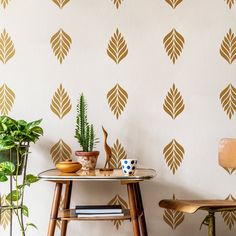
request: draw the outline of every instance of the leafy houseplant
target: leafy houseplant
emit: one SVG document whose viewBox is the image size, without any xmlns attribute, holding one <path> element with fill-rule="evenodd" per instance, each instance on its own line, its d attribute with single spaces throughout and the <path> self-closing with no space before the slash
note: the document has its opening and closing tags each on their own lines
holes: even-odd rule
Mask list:
<svg viewBox="0 0 236 236">
<path fill-rule="evenodd" d="M 24 169 L 24 175 L 20 177 L 23 168 L 26 168 L 27 163 L 28 149 L 31 142 L 35 143 L 43 133 L 43 129 L 39 126 L 42 120 L 38 120 L 31 122 L 27 122 L 23 120 L 15 120 L 7 116 L 0 116 L 0 182 L 5 182 L 9 180 L 9 178 L 12 183 L 12 187 L 6 198 L 10 204 L 6 206 L 2 206 L 0 209 L 0 214 L 6 210 L 10 210 L 16 217 L 19 224 L 21 230 L 22 236 L 25 236 L 26 231 L 29 226 L 37 227 L 31 223 L 24 224 L 24 216 L 28 217 L 29 214 L 28 207 L 23 203 L 25 187 L 30 185 L 38 181 L 37 177 L 31 174 L 26 174 L 26 169 Z"/>
<path fill-rule="evenodd" d="M 82 151 L 76 151 L 76 153 L 74 153 L 78 156 L 78 160 L 82 165 L 82 170 L 85 170 L 94 169 L 96 165 L 97 159 L 99 152 L 97 151 L 93 151 L 93 150 L 95 146 L 98 142 L 98 140 L 95 136 L 95 134 L 93 124 L 89 124 L 87 117 L 87 104 L 85 98 L 83 94 L 81 94 L 80 97 L 79 101 L 77 105 L 77 111 L 76 124 L 75 137 L 78 141 L 82 149 Z"/>
</svg>

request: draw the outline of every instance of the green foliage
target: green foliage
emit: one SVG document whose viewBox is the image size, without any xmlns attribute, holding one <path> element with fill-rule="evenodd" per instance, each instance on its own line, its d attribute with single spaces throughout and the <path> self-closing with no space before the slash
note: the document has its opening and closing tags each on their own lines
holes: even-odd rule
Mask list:
<svg viewBox="0 0 236 236">
<path fill-rule="evenodd" d="M 93 150 L 95 146 L 98 142 L 98 140 L 95 136 L 95 134 L 93 124 L 89 124 L 87 117 L 87 104 L 85 98 L 83 94 L 81 94 L 80 97 L 79 101 L 77 105 L 77 111 L 76 124 L 75 137 L 78 141 L 83 151 L 88 152 L 93 151 Z"/>
<path fill-rule="evenodd" d="M 30 122 L 27 122 L 23 120 L 15 120 L 7 116 L 0 116 L 0 152 L 2 152 L 2 157 L 8 156 L 8 153 L 6 150 L 10 150 L 9 155 L 11 155 L 10 153 L 16 152 L 16 158 L 15 163 L 7 161 L 0 163 L 0 182 L 4 182 L 8 180 L 9 175 L 13 176 L 13 183 L 15 189 L 8 194 L 6 198 L 9 202 L 13 203 L 7 207 L 14 210 L 13 211 L 16 216 L 21 230 L 22 236 L 25 236 L 26 231 L 29 226 L 36 227 L 33 223 L 27 223 L 25 227 L 23 220 L 23 215 L 28 217 L 29 213 L 28 207 L 25 205 L 23 205 L 23 199 L 25 187 L 30 185 L 38 181 L 38 177 L 31 174 L 27 174 L 21 184 L 19 182 L 18 175 L 19 169 L 23 163 L 24 158 L 23 157 L 28 154 L 28 148 L 25 147 L 25 144 L 29 144 L 31 142 L 36 142 L 43 133 L 43 130 L 40 126 L 42 119 Z"/>
<path fill-rule="evenodd" d="M 42 120 L 42 119 L 30 122 L 29 123 L 23 120 L 15 120 L 7 116 L 0 116 L 0 151 L 10 149 L 14 147 L 19 146 L 24 142 L 29 142 L 27 143 L 33 142 L 35 143 L 43 133 L 43 129 L 39 126 Z"/>
</svg>

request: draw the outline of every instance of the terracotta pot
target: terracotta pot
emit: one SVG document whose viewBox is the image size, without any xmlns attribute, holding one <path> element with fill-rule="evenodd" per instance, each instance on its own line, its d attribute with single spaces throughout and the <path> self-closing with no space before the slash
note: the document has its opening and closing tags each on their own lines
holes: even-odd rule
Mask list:
<svg viewBox="0 0 236 236">
<path fill-rule="evenodd" d="M 81 171 L 82 170 L 94 170 L 96 166 L 97 160 L 99 153 L 99 151 L 86 152 L 80 151 L 76 151 L 75 154 L 77 157 L 78 162 L 82 165 Z"/>
</svg>

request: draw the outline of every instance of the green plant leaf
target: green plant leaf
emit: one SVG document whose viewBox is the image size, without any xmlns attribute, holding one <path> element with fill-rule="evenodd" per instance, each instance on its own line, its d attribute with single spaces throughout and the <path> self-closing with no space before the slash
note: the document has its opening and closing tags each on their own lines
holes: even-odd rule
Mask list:
<svg viewBox="0 0 236 236">
<path fill-rule="evenodd" d="M 28 217 L 29 215 L 29 211 L 27 206 L 26 205 L 22 205 L 22 212 L 24 216 Z"/>
<path fill-rule="evenodd" d="M 27 174 L 29 175 L 26 175 L 26 180 L 25 181 L 26 183 L 24 184 L 29 185 L 38 181 L 40 179 L 38 177 L 31 174 Z"/>
<path fill-rule="evenodd" d="M 5 161 L 7 162 L 4 162 L 0 163 L 0 171 L 7 175 L 9 175 L 13 174 L 13 173 L 15 170 L 15 165 L 11 162 Z"/>
<path fill-rule="evenodd" d="M 11 197 L 12 199 L 12 201 L 16 201 L 20 200 L 21 196 L 21 194 L 19 190 L 13 190 L 12 192 L 7 195 L 6 199 L 9 201 L 11 201 Z"/>
<path fill-rule="evenodd" d="M 29 226 L 34 228 L 37 229 L 38 229 L 36 225 L 32 223 L 28 222 L 27 224 L 26 222 L 26 230 Z"/>
<path fill-rule="evenodd" d="M 35 127 L 40 125 L 42 121 L 42 119 L 37 120 L 32 122 L 29 122 L 27 126 L 28 126 L 28 129 L 31 129 Z"/>
<path fill-rule="evenodd" d="M 0 182 L 6 182 L 8 179 L 6 175 L 4 173 L 0 172 Z"/>
<path fill-rule="evenodd" d="M 17 121 L 7 116 L 0 116 L 0 150 L 6 150 L 17 146 L 17 144 L 21 144 L 23 142 L 36 142 L 43 133 L 43 129 L 39 126 L 42 120 L 42 119 L 30 122 L 29 123 L 24 120 L 19 120 Z"/>
</svg>

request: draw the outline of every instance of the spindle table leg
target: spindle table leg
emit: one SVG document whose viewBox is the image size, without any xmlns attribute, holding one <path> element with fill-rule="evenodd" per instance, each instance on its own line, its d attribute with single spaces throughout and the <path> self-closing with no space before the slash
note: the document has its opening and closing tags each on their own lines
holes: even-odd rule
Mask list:
<svg viewBox="0 0 236 236">
<path fill-rule="evenodd" d="M 140 236 L 139 223 L 138 216 L 138 212 L 136 200 L 135 184 L 133 183 L 128 183 L 127 186 L 128 195 L 130 208 L 131 220 L 133 228 L 133 235 L 136 236 Z"/>
<path fill-rule="evenodd" d="M 68 181 L 68 183 L 66 183 L 66 187 L 64 197 L 64 204 L 63 209 L 69 209 L 70 207 L 71 196 L 72 190 L 72 181 Z M 61 227 L 61 236 L 66 236 L 68 221 L 64 220 L 62 220 Z"/>
<path fill-rule="evenodd" d="M 139 182 L 137 183 L 135 183 L 136 203 L 137 201 L 138 212 L 140 220 L 140 224 L 142 235 L 143 236 L 148 236 L 148 234 L 146 224 L 144 209 L 143 205 L 141 192 Z"/>
<path fill-rule="evenodd" d="M 55 186 L 55 188 L 53 200 L 51 210 L 50 219 L 48 229 L 48 236 L 54 236 L 56 224 L 58 217 L 58 212 L 60 203 L 62 188 L 62 183 L 57 182 Z"/>
</svg>

